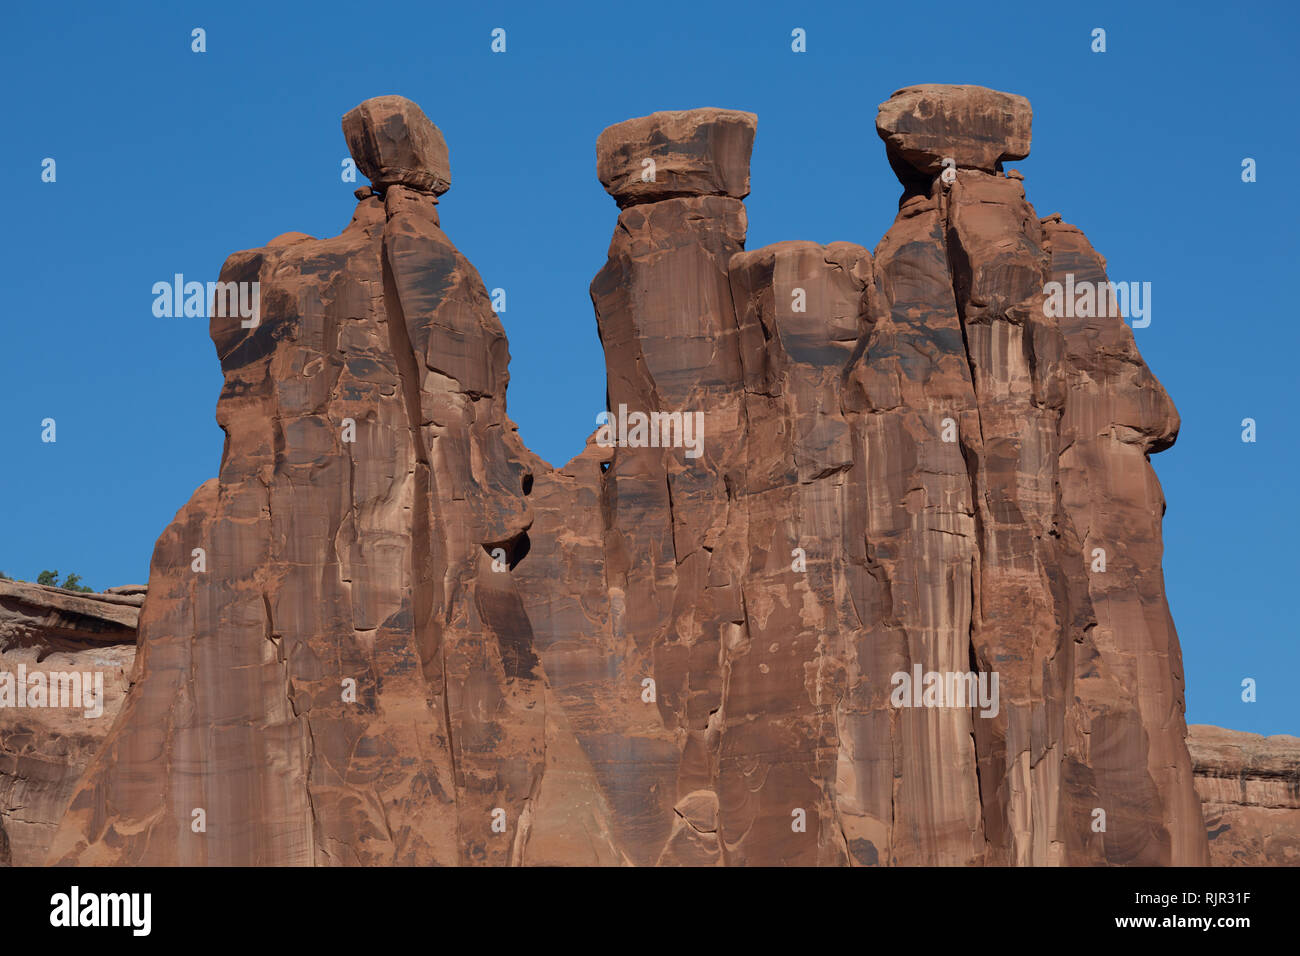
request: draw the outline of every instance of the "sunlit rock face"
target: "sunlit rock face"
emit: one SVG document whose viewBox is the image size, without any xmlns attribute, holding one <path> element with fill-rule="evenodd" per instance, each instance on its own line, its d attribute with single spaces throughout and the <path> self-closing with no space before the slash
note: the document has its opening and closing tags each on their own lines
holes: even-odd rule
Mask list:
<svg viewBox="0 0 1300 956">
<path fill-rule="evenodd" d="M 1056 308 L 1052 283 L 1106 283 L 1103 259 L 1059 216 L 1040 218 L 1001 162 L 1029 154 L 1031 111 L 1024 98 L 971 86 L 903 89 L 880 107 L 877 128 L 904 189 L 897 218 L 878 244 L 791 242 L 745 250 L 754 114 L 716 109 L 656 113 L 610 127 L 597 140 L 597 176 L 619 206 L 607 259 L 589 290 L 606 359 L 609 412 L 577 459 L 554 469 L 524 448 L 506 411 L 508 347 L 480 278 L 440 228 L 436 199 L 451 183 L 446 143 L 417 106 L 396 96 L 366 101 L 343 120 L 357 166 L 371 177 L 347 229 L 331 240 L 290 234 L 227 260 L 222 281 L 260 283 L 260 322 L 213 317 L 210 331 L 226 378 L 217 413 L 227 437 L 220 475 L 200 488 L 157 542 L 131 692 L 68 804 L 49 861 L 110 864 L 1158 865 L 1208 863 L 1206 834 L 1184 737 L 1182 665 L 1161 576 L 1163 498 L 1148 456 L 1173 444 L 1179 418 L 1118 313 Z"/>
<path fill-rule="evenodd" d="M 114 587 L 103 593 L 88 593 L 0 578 L 0 865 L 29 866 L 43 864 L 67 804 L 87 767 L 109 733 L 125 699 L 136 648 L 136 627 L 146 588 L 139 586 Z"/>
<path fill-rule="evenodd" d="M 1202 802 L 1212 864 L 1216 866 L 1300 866 L 1300 738 L 1290 735 L 1263 736 L 1204 725 L 1190 725 L 1188 743 L 1194 769 L 1196 790 Z"/>
</svg>

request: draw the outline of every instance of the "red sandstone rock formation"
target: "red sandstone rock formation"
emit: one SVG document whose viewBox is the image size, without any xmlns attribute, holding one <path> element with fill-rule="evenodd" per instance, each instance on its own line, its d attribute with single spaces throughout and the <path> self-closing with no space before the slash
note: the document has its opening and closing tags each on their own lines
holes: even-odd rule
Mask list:
<svg viewBox="0 0 1300 956">
<path fill-rule="evenodd" d="M 210 329 L 226 377 L 217 416 L 228 437 L 219 478 L 202 486 L 158 542 L 151 570 L 151 595 L 142 617 L 138 683 L 120 723 L 73 800 L 51 858 L 85 863 L 218 864 L 399 864 L 506 863 L 520 856 L 520 811 L 538 786 L 545 749 L 542 684 L 526 617 L 507 568 L 527 552 L 529 461 L 505 412 L 506 342 L 481 281 L 439 227 L 436 195 L 449 180 L 441 137 L 414 104 L 392 97 L 362 104 L 343 124 L 361 168 L 377 172 L 383 195 L 363 195 L 348 228 L 336 239 L 289 238 L 228 258 L 220 280 L 261 282 L 261 322 L 254 328 L 214 317 Z M 509 835 L 493 832 L 493 809 L 509 812 Z"/>
<path fill-rule="evenodd" d="M 445 142 L 416 106 L 396 96 L 367 101 L 343 119 L 348 146 L 375 189 L 362 189 L 351 225 L 334 240 L 290 234 L 227 260 L 221 279 L 262 283 L 261 324 L 214 318 L 210 329 L 226 376 L 217 416 L 227 436 L 220 477 L 202 486 L 157 543 L 134 685 L 111 735 L 72 799 L 49 858 L 66 863 L 385 864 L 1189 864 L 1209 861 L 1186 745 L 1181 662 L 1160 579 L 1162 497 L 1147 457 L 1172 443 L 1179 419 L 1118 316 L 1053 318 L 1043 287 L 1066 273 L 1104 282 L 1104 264 L 1076 229 L 1038 216 L 1000 162 L 1028 155 L 1031 112 L 1025 99 L 972 86 L 903 89 L 881 107 L 877 127 L 904 188 L 898 218 L 873 253 L 849 242 L 744 248 L 753 114 L 711 109 L 655 114 L 611 127 L 597 141 L 597 175 L 621 208 L 606 261 L 590 287 L 607 366 L 610 418 L 569 465 L 554 470 L 523 448 L 505 410 L 507 344 L 479 278 L 439 227 L 436 198 L 451 182 Z M 955 676 L 961 700 L 900 692 L 898 674 Z"/>
<path fill-rule="evenodd" d="M 0 865 L 38 865 L 43 863 L 65 808 L 81 776 L 109 732 L 126 696 L 135 648 L 137 624 L 144 588 L 114 588 L 102 594 L 77 592 L 18 581 L 0 580 Z"/>
<path fill-rule="evenodd" d="M 1204 725 L 1191 725 L 1188 744 L 1195 773 L 1196 788 L 1202 803 L 1213 866 L 1300 866 L 1300 738 L 1288 735 L 1263 736 Z"/>
</svg>

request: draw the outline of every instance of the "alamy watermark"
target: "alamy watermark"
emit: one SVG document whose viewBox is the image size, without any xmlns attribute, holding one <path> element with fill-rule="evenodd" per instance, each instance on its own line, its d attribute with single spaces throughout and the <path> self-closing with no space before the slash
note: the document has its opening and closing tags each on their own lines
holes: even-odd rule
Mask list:
<svg viewBox="0 0 1300 956">
<path fill-rule="evenodd" d="M 613 418 L 610 412 L 604 410 L 595 417 L 599 427 L 595 442 L 601 447 L 646 447 L 659 448 L 682 447 L 686 458 L 696 459 L 702 454 L 704 425 L 704 412 L 628 412 L 626 404 L 619 404 L 617 418 Z"/>
<path fill-rule="evenodd" d="M 74 884 L 67 893 L 57 893 L 50 897 L 51 912 L 49 919 L 50 925 L 57 928 L 98 927 L 116 927 L 129 928 L 136 937 L 149 936 L 151 931 L 151 892 L 113 893 L 83 892 Z"/>
<path fill-rule="evenodd" d="M 9 672 L 0 672 L 0 708 L 29 708 L 82 709 L 84 717 L 93 719 L 103 715 L 103 672 L 53 671 L 38 671 L 28 676 L 25 664 L 19 664 L 16 674 Z"/>
<path fill-rule="evenodd" d="M 997 672 L 922 672 L 921 664 L 916 664 L 911 672 L 895 672 L 890 680 L 894 687 L 889 698 L 893 707 L 960 707 L 981 708 L 980 717 L 995 718 L 999 711 L 999 676 Z"/>
<path fill-rule="evenodd" d="M 183 275 L 177 273 L 171 283 L 164 281 L 155 282 L 152 287 L 154 316 L 159 318 L 192 317 L 240 318 L 242 328 L 256 328 L 260 321 L 260 282 L 210 282 L 185 281 Z"/>
<path fill-rule="evenodd" d="M 1132 319 L 1132 328 L 1145 328 L 1151 324 L 1151 282 L 1094 282 L 1089 280 L 1075 281 L 1074 273 L 1067 273 L 1064 283 L 1053 281 L 1044 284 L 1043 293 L 1047 297 L 1044 303 L 1044 314 L 1050 318 L 1073 317 L 1114 317 Z"/>
</svg>

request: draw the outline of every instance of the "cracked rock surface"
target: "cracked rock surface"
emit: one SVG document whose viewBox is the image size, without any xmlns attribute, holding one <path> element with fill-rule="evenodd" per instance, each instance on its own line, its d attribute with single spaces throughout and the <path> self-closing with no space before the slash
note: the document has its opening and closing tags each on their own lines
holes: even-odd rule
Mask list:
<svg viewBox="0 0 1300 956">
<path fill-rule="evenodd" d="M 1300 866 L 1300 738 L 1290 735 L 1265 736 L 1204 725 L 1190 725 L 1188 743 L 1194 767 L 1196 788 L 1202 803 L 1213 866 Z"/>
<path fill-rule="evenodd" d="M 1120 317 L 1050 318 L 1043 285 L 1066 276 L 1105 282 L 1104 262 L 1076 228 L 1037 213 L 999 163 L 1029 153 L 1029 102 L 982 88 L 924 86 L 901 91 L 882 106 L 877 125 L 904 190 L 897 218 L 878 244 L 787 242 L 745 250 L 753 114 L 716 110 L 657 113 L 610 127 L 597 143 L 599 177 L 620 206 L 607 257 L 590 290 L 606 361 L 609 410 L 672 415 L 652 443 L 592 437 L 582 455 L 555 469 L 524 448 L 506 411 L 508 344 L 479 276 L 440 228 L 436 196 L 451 180 L 441 136 L 410 101 L 368 100 L 344 120 L 359 168 L 377 171 L 343 234 L 326 240 L 293 234 L 228 259 L 221 280 L 261 282 L 261 324 L 214 317 L 210 329 L 225 376 L 217 417 L 227 436 L 220 475 L 200 488 L 157 542 L 133 683 L 119 717 L 71 798 L 48 859 L 81 864 L 1069 865 L 1205 864 L 1211 859 L 1185 737 L 1183 669 L 1161 575 L 1163 497 L 1148 457 L 1173 443 L 1179 418 Z M 919 671 L 997 679 L 993 702 L 898 706 L 894 675 Z M 940 177 L 945 156 L 956 157 L 955 179 Z"/>
<path fill-rule="evenodd" d="M 126 696 L 136 648 L 136 629 L 144 588 L 116 588 L 104 593 L 85 593 L 20 581 L 0 580 L 0 866 L 42 865 L 65 809 L 82 775 L 109 732 Z M 19 707 L 20 675 L 28 684 Z"/>
</svg>

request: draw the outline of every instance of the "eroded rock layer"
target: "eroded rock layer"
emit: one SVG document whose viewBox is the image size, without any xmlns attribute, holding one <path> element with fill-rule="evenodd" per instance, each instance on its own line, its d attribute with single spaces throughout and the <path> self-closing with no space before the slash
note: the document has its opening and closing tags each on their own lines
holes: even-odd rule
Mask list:
<svg viewBox="0 0 1300 956">
<path fill-rule="evenodd" d="M 136 647 L 136 625 L 144 597 L 142 588 L 117 588 L 105 593 L 83 593 L 18 581 L 0 580 L 0 865 L 42 865 L 67 804 L 88 764 L 107 736 L 126 696 Z"/>
<path fill-rule="evenodd" d="M 1195 774 L 1196 789 L 1202 804 L 1213 866 L 1300 866 L 1300 738 L 1289 735 L 1264 736 L 1203 725 L 1191 725 L 1188 743 Z"/>
<path fill-rule="evenodd" d="M 348 113 L 343 126 L 359 167 L 372 177 L 347 230 L 332 240 L 290 234 L 227 260 L 221 279 L 261 283 L 261 324 L 214 318 L 210 329 L 226 376 L 217 416 L 228 437 L 220 476 L 202 487 L 157 543 L 134 684 L 112 733 L 73 797 L 49 859 L 72 863 L 863 865 L 1196 864 L 1210 859 L 1186 746 L 1181 661 L 1160 574 L 1163 499 L 1148 457 L 1174 442 L 1179 419 L 1118 314 L 1065 316 L 1048 305 L 1049 282 L 1105 279 L 1104 264 L 1077 229 L 1036 213 L 1001 161 L 1028 155 L 1031 114 L 1025 99 L 972 86 L 904 89 L 882 106 L 877 126 L 904 190 L 897 219 L 873 252 L 852 243 L 787 242 L 745 251 L 753 114 L 714 109 L 655 114 L 610 127 L 597 142 L 597 174 L 620 208 L 606 263 L 590 285 L 608 378 L 608 412 L 582 455 L 556 470 L 524 449 L 506 412 L 507 342 L 477 274 L 439 227 L 436 198 L 451 181 L 443 137 L 409 100 L 382 96 Z"/>
</svg>

